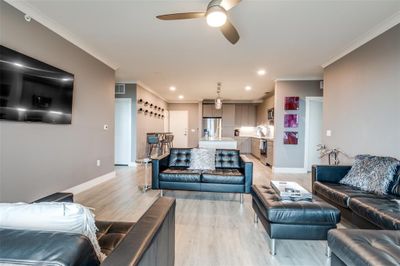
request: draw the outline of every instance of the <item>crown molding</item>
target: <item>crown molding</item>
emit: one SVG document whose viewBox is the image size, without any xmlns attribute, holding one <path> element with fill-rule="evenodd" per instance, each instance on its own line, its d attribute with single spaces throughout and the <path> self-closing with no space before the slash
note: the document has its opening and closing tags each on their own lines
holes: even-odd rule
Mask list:
<svg viewBox="0 0 400 266">
<path fill-rule="evenodd" d="M 400 23 L 400 10 L 390 17 L 386 19 L 370 30 L 352 42 L 344 51 L 328 60 L 327 62 L 321 65 L 324 68 L 335 62 L 346 55 L 373 39 L 380 35 L 386 31 Z"/>
<path fill-rule="evenodd" d="M 302 78 L 278 78 L 274 80 L 274 82 L 285 81 L 318 81 L 323 80 L 323 77 L 306 77 Z"/>
<path fill-rule="evenodd" d="M 86 44 L 79 37 L 72 33 L 63 26 L 42 13 L 41 11 L 31 5 L 28 1 L 24 0 L 3 0 L 23 13 L 28 15 L 36 21 L 62 37 L 73 44 L 86 52 L 108 66 L 115 70 L 120 66 L 111 60 L 106 58 L 99 52 L 94 48 Z"/>
</svg>

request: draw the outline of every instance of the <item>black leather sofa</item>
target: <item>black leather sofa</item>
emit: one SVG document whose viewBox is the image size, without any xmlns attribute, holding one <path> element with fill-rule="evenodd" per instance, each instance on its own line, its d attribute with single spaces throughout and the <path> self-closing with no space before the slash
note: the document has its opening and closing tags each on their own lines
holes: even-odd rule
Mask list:
<svg viewBox="0 0 400 266">
<path fill-rule="evenodd" d="M 82 266 L 89 265 L 116 266 L 134 265 L 153 266 L 174 266 L 175 240 L 175 199 L 163 197 L 157 200 L 136 223 L 127 222 L 95 221 L 99 230 L 97 236 L 102 252 L 107 255 L 106 259 L 100 264 L 92 245 L 87 237 L 77 234 L 43 231 L 13 230 L 0 228 L 0 265 L 72 265 L 78 265 Z M 69 193 L 57 193 L 36 202 L 51 201 L 58 201 L 73 202 L 73 196 Z"/>
<path fill-rule="evenodd" d="M 313 193 L 340 209 L 343 217 L 360 228 L 367 229 L 375 229 L 400 230 L 400 204 L 395 200 L 400 200 L 400 187 L 395 194 L 379 195 L 363 191 L 353 187 L 340 184 L 338 183 L 347 173 L 352 166 L 339 166 L 317 165 L 312 167 L 312 171 Z M 398 176 L 400 171 L 397 171 Z"/>
<path fill-rule="evenodd" d="M 332 251 L 331 265 L 334 266 L 352 265 L 357 266 L 370 265 L 368 266 L 395 265 L 400 265 L 400 189 L 399 184 L 395 182 L 400 178 L 400 169 L 398 169 L 395 180 L 390 186 L 391 193 L 384 195 L 379 195 L 372 193 L 366 192 L 350 186 L 342 185 L 338 182 L 348 173 L 352 166 L 325 166 L 319 165 L 312 168 L 313 193 L 328 202 L 334 205 L 341 210 L 342 216 L 361 229 L 331 230 L 328 233 L 328 244 Z"/>
<path fill-rule="evenodd" d="M 253 173 L 253 163 L 247 160 L 245 157 L 241 156 L 239 150 L 217 149 L 215 161 L 216 165 L 216 170 L 212 171 L 201 171 L 187 169 L 190 165 L 191 153 L 191 148 L 171 148 L 170 153 L 152 160 L 152 189 L 190 190 L 199 191 L 220 192 L 243 193 L 250 193 L 251 189 Z"/>
</svg>

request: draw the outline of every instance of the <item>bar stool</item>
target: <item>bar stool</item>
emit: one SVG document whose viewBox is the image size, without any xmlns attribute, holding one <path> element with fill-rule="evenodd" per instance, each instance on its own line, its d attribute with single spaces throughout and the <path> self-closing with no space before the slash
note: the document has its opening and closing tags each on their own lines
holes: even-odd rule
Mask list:
<svg viewBox="0 0 400 266">
<path fill-rule="evenodd" d="M 157 134 L 147 134 L 147 139 L 148 153 L 147 155 L 150 159 L 153 152 L 154 149 L 158 150 L 160 147 L 160 141 Z"/>
<path fill-rule="evenodd" d="M 165 135 L 164 139 L 161 142 L 161 148 L 162 152 L 169 152 L 169 150 L 173 147 L 173 143 L 174 135 L 170 134 L 166 135 Z"/>
</svg>

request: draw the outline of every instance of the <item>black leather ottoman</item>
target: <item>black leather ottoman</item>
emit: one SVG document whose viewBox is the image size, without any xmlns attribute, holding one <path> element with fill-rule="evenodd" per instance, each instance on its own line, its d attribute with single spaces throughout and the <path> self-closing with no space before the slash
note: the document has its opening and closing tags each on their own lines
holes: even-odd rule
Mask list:
<svg viewBox="0 0 400 266">
<path fill-rule="evenodd" d="M 314 196 L 312 201 L 281 201 L 273 188 L 265 185 L 252 185 L 252 206 L 255 212 L 254 222 L 257 223 L 259 218 L 271 239 L 270 250 L 271 255 L 276 255 L 276 239 L 320 240 L 327 240 L 327 236 L 328 230 L 336 228 L 336 224 L 340 222 L 340 211 L 333 206 Z M 330 256 L 330 251 L 327 245 L 327 256 Z"/>
<path fill-rule="evenodd" d="M 334 266 L 344 265 L 351 266 L 379 266 L 383 265 L 387 266 L 394 265 L 400 265 L 400 231 L 396 230 L 372 230 L 351 229 L 347 230 L 331 230 L 328 234 L 328 244 L 332 251 L 332 256 L 331 265 Z"/>
</svg>

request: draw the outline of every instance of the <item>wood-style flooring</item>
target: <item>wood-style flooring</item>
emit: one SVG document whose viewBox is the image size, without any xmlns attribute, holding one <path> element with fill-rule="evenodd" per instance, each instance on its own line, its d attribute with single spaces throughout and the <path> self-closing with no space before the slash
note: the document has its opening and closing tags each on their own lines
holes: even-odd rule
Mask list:
<svg viewBox="0 0 400 266">
<path fill-rule="evenodd" d="M 176 213 L 176 230 L 175 265 L 230 266 L 241 265 L 302 265 L 306 266 L 319 265 L 330 265 L 330 261 L 325 255 L 326 241 L 308 241 L 290 240 L 276 241 L 277 255 L 272 257 L 269 253 L 269 239 L 261 223 L 254 224 L 250 195 L 245 195 L 244 205 L 239 204 L 239 194 L 234 194 L 182 191 L 164 191 L 165 196 L 177 198 Z M 117 177 L 81 193 L 75 196 L 75 200 L 83 205 L 95 208 L 96 219 L 101 220 L 137 221 L 140 217 L 159 196 L 159 191 L 148 190 L 145 194 L 137 187 L 144 182 L 145 168 L 141 165 L 132 168 L 124 167 L 116 167 Z M 249 155 L 254 164 L 254 175 L 253 184 L 267 184 L 272 179 L 296 181 L 307 189 L 311 189 L 311 178 L 309 174 L 273 174 L 270 168 L 263 165 L 253 157 Z M 149 180 L 151 175 L 151 165 L 148 170 Z"/>
</svg>

